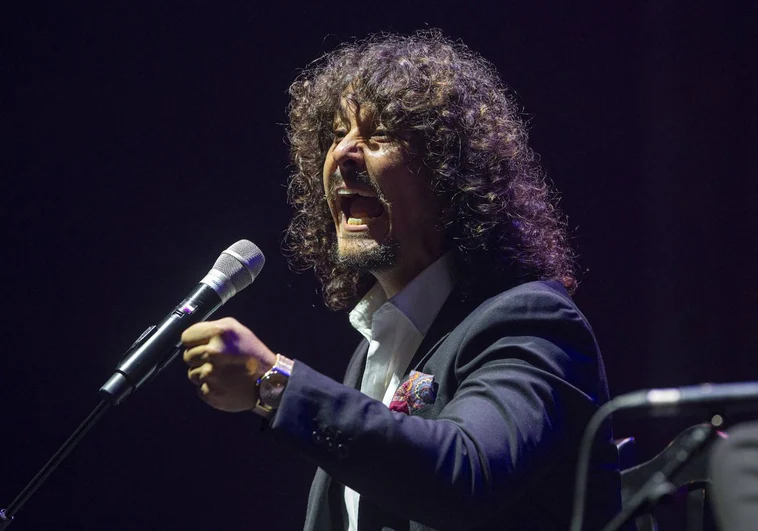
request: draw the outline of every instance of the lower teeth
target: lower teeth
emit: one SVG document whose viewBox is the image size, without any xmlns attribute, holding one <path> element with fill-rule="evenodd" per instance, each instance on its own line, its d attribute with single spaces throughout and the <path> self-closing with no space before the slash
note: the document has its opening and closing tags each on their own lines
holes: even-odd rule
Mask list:
<svg viewBox="0 0 758 531">
<path fill-rule="evenodd" d="M 361 225 L 365 224 L 364 220 L 360 218 L 354 218 L 350 217 L 352 218 L 348 218 L 347 223 L 350 225 Z"/>
</svg>

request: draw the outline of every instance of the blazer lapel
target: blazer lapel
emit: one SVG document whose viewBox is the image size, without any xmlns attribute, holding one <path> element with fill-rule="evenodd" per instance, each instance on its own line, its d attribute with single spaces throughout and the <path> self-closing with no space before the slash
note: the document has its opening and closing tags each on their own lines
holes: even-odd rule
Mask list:
<svg viewBox="0 0 758 531">
<path fill-rule="evenodd" d="M 353 388 L 359 389 L 362 381 L 362 376 L 365 368 L 369 344 L 365 337 L 359 344 L 355 350 L 347 367 L 343 381 L 344 384 Z"/>
<path fill-rule="evenodd" d="M 481 301 L 480 297 L 464 298 L 460 287 L 456 287 L 447 299 L 412 358 L 406 371 L 406 376 L 413 370 L 417 370 L 432 356 L 439 346 L 449 335 L 452 331 Z"/>
</svg>

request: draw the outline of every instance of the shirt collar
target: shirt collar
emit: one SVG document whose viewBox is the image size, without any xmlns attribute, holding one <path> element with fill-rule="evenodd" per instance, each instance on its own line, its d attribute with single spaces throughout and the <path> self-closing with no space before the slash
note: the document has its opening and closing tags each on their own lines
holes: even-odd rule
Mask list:
<svg viewBox="0 0 758 531">
<path fill-rule="evenodd" d="M 454 264 L 453 253 L 448 252 L 429 266 L 418 275 L 402 290 L 389 300 L 378 282 L 373 286 L 350 313 L 349 318 L 351 325 L 365 336 L 370 335 L 371 325 L 374 313 L 385 304 L 390 303 L 406 316 L 422 335 L 425 335 L 445 301 L 453 289 L 456 279 Z"/>
<path fill-rule="evenodd" d="M 385 293 L 377 281 L 349 314 L 349 320 L 352 326 L 363 335 L 370 340 L 373 315 L 387 300 Z"/>
</svg>

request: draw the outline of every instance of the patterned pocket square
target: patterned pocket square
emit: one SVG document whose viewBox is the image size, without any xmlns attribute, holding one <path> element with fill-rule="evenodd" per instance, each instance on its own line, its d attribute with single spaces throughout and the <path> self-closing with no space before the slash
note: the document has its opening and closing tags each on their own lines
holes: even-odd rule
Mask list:
<svg viewBox="0 0 758 531">
<path fill-rule="evenodd" d="M 409 415 L 427 405 L 433 404 L 436 398 L 437 389 L 437 385 L 434 381 L 434 376 L 416 371 L 411 371 L 408 379 L 399 386 L 395 392 L 389 407 L 390 410 L 397 411 Z"/>
</svg>

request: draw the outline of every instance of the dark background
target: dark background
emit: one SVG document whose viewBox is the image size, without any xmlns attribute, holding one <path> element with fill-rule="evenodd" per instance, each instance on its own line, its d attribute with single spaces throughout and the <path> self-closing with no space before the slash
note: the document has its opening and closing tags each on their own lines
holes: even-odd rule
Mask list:
<svg viewBox="0 0 758 531">
<path fill-rule="evenodd" d="M 584 271 L 576 299 L 593 324 L 602 347 L 614 395 L 640 388 L 758 379 L 755 269 L 758 121 L 756 117 L 758 12 L 753 2 L 712 5 L 650 0 L 624 3 L 514 2 L 291 3 L 285 2 L 127 2 L 23 4 L 3 7 L 2 51 L 2 228 L 3 312 L 0 355 L 0 507 L 6 506 L 98 401 L 97 389 L 110 375 L 121 353 L 148 325 L 161 319 L 203 276 L 221 250 L 242 237 L 258 243 L 268 262 L 257 282 L 217 314 L 237 316 L 272 347 L 339 378 L 357 337 L 344 316 L 324 309 L 313 275 L 291 273 L 278 249 L 289 212 L 284 202 L 288 163 L 284 133 L 286 89 L 302 67 L 343 40 L 373 32 L 437 27 L 492 59 L 530 116 L 532 143 L 562 195 Z M 260 433 L 255 415 L 218 413 L 198 401 L 179 363 L 106 416 L 17 517 L 14 530 L 249 529 L 286 530 L 300 527 L 313 466 Z M 617 417 L 616 435 L 636 435 L 643 455 L 654 453 L 676 433 L 702 417 L 649 420 Z"/>
</svg>

